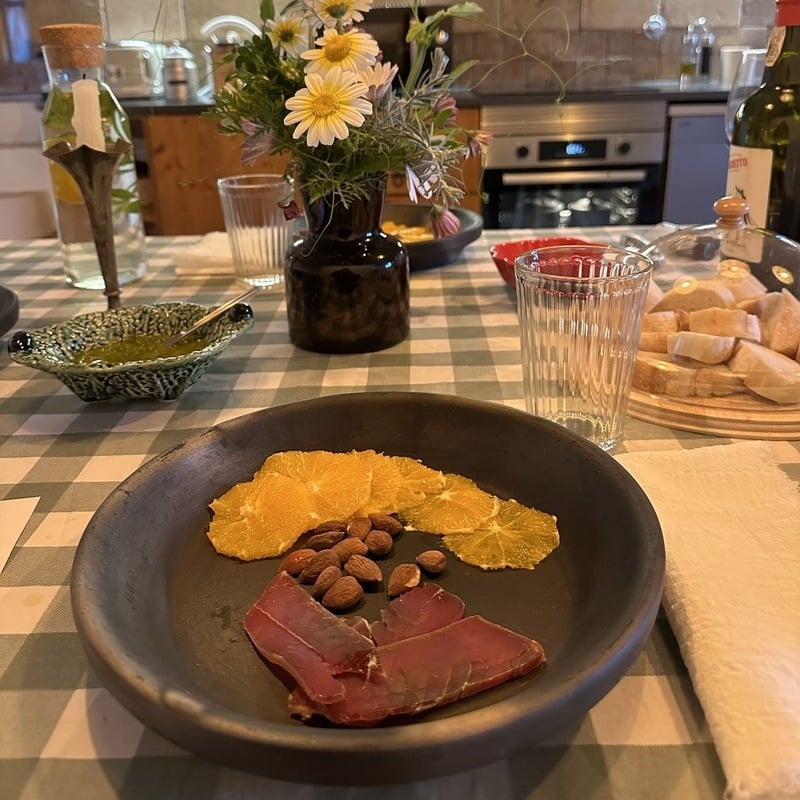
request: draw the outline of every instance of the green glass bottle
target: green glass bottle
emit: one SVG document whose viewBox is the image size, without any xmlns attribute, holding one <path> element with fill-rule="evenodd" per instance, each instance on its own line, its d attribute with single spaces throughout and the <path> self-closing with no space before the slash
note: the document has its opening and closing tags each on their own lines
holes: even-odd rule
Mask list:
<svg viewBox="0 0 800 800">
<path fill-rule="evenodd" d="M 750 223 L 800 241 L 800 0 L 777 0 L 776 25 L 771 34 L 761 86 L 739 106 L 734 116 L 727 183 L 727 195 L 745 198 L 750 206 Z"/>
</svg>

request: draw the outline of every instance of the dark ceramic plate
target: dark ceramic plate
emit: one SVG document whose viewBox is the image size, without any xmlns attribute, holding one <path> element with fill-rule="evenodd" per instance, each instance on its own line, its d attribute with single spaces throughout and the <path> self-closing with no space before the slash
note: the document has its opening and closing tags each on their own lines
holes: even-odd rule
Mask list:
<svg viewBox="0 0 800 800">
<path fill-rule="evenodd" d="M 456 234 L 444 238 L 406 244 L 409 254 L 410 270 L 414 272 L 447 265 L 456 260 L 467 245 L 479 237 L 483 228 L 482 218 L 474 212 L 467 209 L 457 208 L 452 211 L 460 219 L 461 227 Z M 409 226 L 423 226 L 430 227 L 430 212 L 428 207 L 410 204 L 384 205 L 382 219 Z"/>
<path fill-rule="evenodd" d="M 638 485 L 610 456 L 560 426 L 500 405 L 419 393 L 371 393 L 331 396 L 264 410 L 222 424 L 149 461 L 116 489 L 95 514 L 79 544 L 72 573 L 72 603 L 77 628 L 92 667 L 114 695 L 141 721 L 188 750 L 230 766 L 283 779 L 332 784 L 402 782 L 450 773 L 499 759 L 578 723 L 627 671 L 651 630 L 660 601 L 665 562 L 662 537 L 655 513 Z M 352 448 L 419 457 L 429 466 L 470 476 L 487 490 L 557 514 L 563 543 L 533 571 L 482 572 L 453 558 L 438 582 L 464 599 L 468 610 L 542 641 L 549 663 L 528 676 L 400 724 L 367 730 L 307 726 L 288 717 L 286 688 L 255 652 L 243 630 L 241 619 L 276 570 L 278 559 L 243 563 L 217 555 L 207 541 L 208 503 L 236 482 L 249 479 L 268 454 L 287 449 L 348 450 Z M 439 542 L 435 537 L 406 532 L 399 539 L 391 563 L 404 561 Z M 386 596 L 378 590 L 358 612 L 373 619 Z"/>
<path fill-rule="evenodd" d="M 19 304 L 17 295 L 12 291 L 0 285 L 0 336 L 4 335 L 17 323 L 19 316 Z"/>
</svg>

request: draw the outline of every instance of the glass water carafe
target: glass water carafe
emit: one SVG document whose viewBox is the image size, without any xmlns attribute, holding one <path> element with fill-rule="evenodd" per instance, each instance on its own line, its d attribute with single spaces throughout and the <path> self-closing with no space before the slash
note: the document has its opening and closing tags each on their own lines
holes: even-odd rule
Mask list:
<svg viewBox="0 0 800 800">
<path fill-rule="evenodd" d="M 43 110 L 42 127 L 44 147 L 49 148 L 60 141 L 75 147 L 85 143 L 96 148 L 121 141 L 132 142 L 129 120 L 113 93 L 103 80 L 103 56 L 102 31 L 97 25 L 47 25 L 41 29 L 44 55 L 51 87 Z M 65 169 L 55 162 L 48 160 L 56 219 L 67 281 L 78 288 L 103 289 L 104 284 L 88 213 L 78 185 Z M 114 242 L 119 283 L 123 285 L 142 277 L 146 269 L 145 236 L 132 148 L 121 160 L 114 173 L 111 186 Z M 97 127 L 87 138 L 84 129 L 87 121 Z M 77 89 L 83 90 L 76 110 Z M 86 109 L 87 89 L 90 108 Z"/>
</svg>

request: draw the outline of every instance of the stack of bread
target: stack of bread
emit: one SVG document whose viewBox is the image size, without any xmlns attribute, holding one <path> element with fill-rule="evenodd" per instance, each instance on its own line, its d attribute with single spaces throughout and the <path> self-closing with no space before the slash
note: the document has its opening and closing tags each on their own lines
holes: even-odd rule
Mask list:
<svg viewBox="0 0 800 800">
<path fill-rule="evenodd" d="M 680 398 L 711 398 L 749 392 L 775 404 L 800 404 L 800 302 L 788 289 L 770 291 L 739 261 L 735 264 L 722 264 L 717 277 L 705 279 L 687 278 L 665 292 L 652 282 L 632 385 L 639 390 Z"/>
</svg>

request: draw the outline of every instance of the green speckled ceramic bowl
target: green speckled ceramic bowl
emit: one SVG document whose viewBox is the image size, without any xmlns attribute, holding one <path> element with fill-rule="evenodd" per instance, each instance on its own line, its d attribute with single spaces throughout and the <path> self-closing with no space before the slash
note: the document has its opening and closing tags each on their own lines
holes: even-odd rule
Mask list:
<svg viewBox="0 0 800 800">
<path fill-rule="evenodd" d="M 201 340 L 197 349 L 187 354 L 114 364 L 102 362 L 80 363 L 77 358 L 81 351 L 137 335 L 174 334 L 184 330 L 212 309 L 194 303 L 165 303 L 160 304 L 124 306 L 118 309 L 80 315 L 59 323 L 32 331 L 17 331 L 8 341 L 8 353 L 16 362 L 54 375 L 81 399 L 87 401 L 118 399 L 150 399 L 173 400 L 202 376 L 213 362 L 233 340 L 253 325 L 252 307 L 241 302 L 219 318 L 206 325 L 197 333 Z"/>
</svg>

